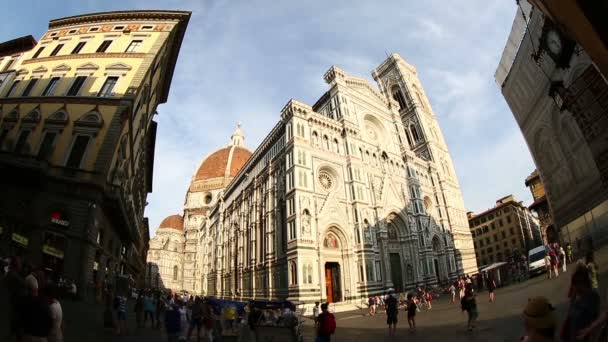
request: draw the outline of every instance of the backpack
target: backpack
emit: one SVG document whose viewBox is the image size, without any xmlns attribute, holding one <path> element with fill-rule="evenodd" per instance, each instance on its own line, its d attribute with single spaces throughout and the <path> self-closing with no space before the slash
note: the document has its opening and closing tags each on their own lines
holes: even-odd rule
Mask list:
<svg viewBox="0 0 608 342">
<path fill-rule="evenodd" d="M 319 329 L 319 335 L 324 336 L 328 336 L 334 334 L 336 327 L 336 323 L 334 315 L 328 312 L 321 314 L 323 315 Z"/>
</svg>

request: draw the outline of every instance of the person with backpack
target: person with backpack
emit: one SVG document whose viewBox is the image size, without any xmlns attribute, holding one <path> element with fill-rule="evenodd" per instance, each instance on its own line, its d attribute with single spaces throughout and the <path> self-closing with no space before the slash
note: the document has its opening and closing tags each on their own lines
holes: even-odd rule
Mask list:
<svg viewBox="0 0 608 342">
<path fill-rule="evenodd" d="M 396 332 L 396 328 L 398 312 L 398 302 L 396 298 L 391 291 L 385 300 L 385 308 L 387 316 L 387 323 L 389 327 L 389 336 L 394 336 Z"/>
<path fill-rule="evenodd" d="M 180 334 L 182 330 L 181 323 L 182 325 L 181 319 L 181 315 L 178 308 L 177 304 L 171 304 L 168 310 L 164 313 L 165 329 L 166 333 L 168 342 L 178 342 L 179 340 Z"/>
<path fill-rule="evenodd" d="M 465 290 L 465 296 L 461 300 L 461 308 L 463 312 L 466 311 L 468 315 L 467 331 L 471 332 L 475 327 L 478 316 L 478 311 L 474 292 L 471 286 L 467 286 Z"/>
<path fill-rule="evenodd" d="M 316 342 L 331 342 L 331 335 L 334 334 L 336 327 L 336 323 L 334 315 L 328 311 L 328 303 L 323 303 L 321 306 L 322 313 L 318 317 L 316 322 L 316 326 L 317 334 Z"/>
</svg>

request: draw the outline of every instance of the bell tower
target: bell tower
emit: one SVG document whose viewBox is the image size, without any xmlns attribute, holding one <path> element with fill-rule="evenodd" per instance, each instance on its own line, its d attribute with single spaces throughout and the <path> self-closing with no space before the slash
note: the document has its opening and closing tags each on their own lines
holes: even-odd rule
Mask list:
<svg viewBox="0 0 608 342">
<path fill-rule="evenodd" d="M 404 127 L 409 150 L 404 152 L 404 157 L 412 152 L 419 158 L 428 162 L 430 176 L 433 180 L 433 187 L 437 201 L 436 205 L 448 214 L 441 219 L 442 225 L 451 232 L 455 246 L 463 254 L 456 258 L 462 260 L 462 266 L 465 272 L 473 271 L 476 266 L 474 250 L 467 219 L 462 194 L 450 155 L 438 122 L 418 77 L 416 68 L 409 64 L 397 53 L 393 53 L 378 67 L 371 73 L 378 85 L 381 91 L 388 99 L 390 104 L 398 112 Z"/>
</svg>

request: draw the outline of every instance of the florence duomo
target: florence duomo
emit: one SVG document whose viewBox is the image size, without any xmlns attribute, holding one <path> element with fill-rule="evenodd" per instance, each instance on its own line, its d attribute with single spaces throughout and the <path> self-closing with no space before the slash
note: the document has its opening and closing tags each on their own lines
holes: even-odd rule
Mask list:
<svg viewBox="0 0 608 342">
<path fill-rule="evenodd" d="M 146 279 L 148 286 L 161 287 L 214 297 L 241 300 L 256 299 L 286 299 L 313 303 L 317 301 L 359 303 L 361 299 L 393 289 L 399 292 L 421 285 L 433 286 L 446 283 L 460 276 L 477 272 L 475 253 L 457 175 L 437 119 L 424 92 L 415 68 L 397 54 L 392 54 L 371 73 L 378 87 L 335 66 L 331 67 L 323 77 L 329 88 L 312 106 L 292 99 L 284 107 L 277 122 L 258 147 L 252 151 L 245 146 L 245 127 L 238 125 L 226 146 L 206 156 L 196 169 L 185 195 L 183 213 L 171 215 L 164 219 L 150 242 Z"/>
</svg>

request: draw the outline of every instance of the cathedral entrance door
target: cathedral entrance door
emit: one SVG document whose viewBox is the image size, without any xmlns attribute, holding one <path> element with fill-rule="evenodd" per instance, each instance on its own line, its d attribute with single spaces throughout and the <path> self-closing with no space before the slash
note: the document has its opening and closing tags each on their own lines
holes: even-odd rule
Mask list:
<svg viewBox="0 0 608 342">
<path fill-rule="evenodd" d="M 390 258 L 391 276 L 395 292 L 399 293 L 404 290 L 403 285 L 403 281 L 400 253 L 390 253 Z"/>
<path fill-rule="evenodd" d="M 438 282 L 440 281 L 439 268 L 439 266 L 438 259 L 434 259 L 434 265 L 436 278 Z"/>
<path fill-rule="evenodd" d="M 333 262 L 329 262 L 325 264 L 325 271 L 326 293 L 327 301 L 331 303 L 338 302 L 342 300 L 341 295 L 341 289 L 340 285 L 341 281 L 340 276 L 340 267 L 338 263 Z"/>
</svg>

